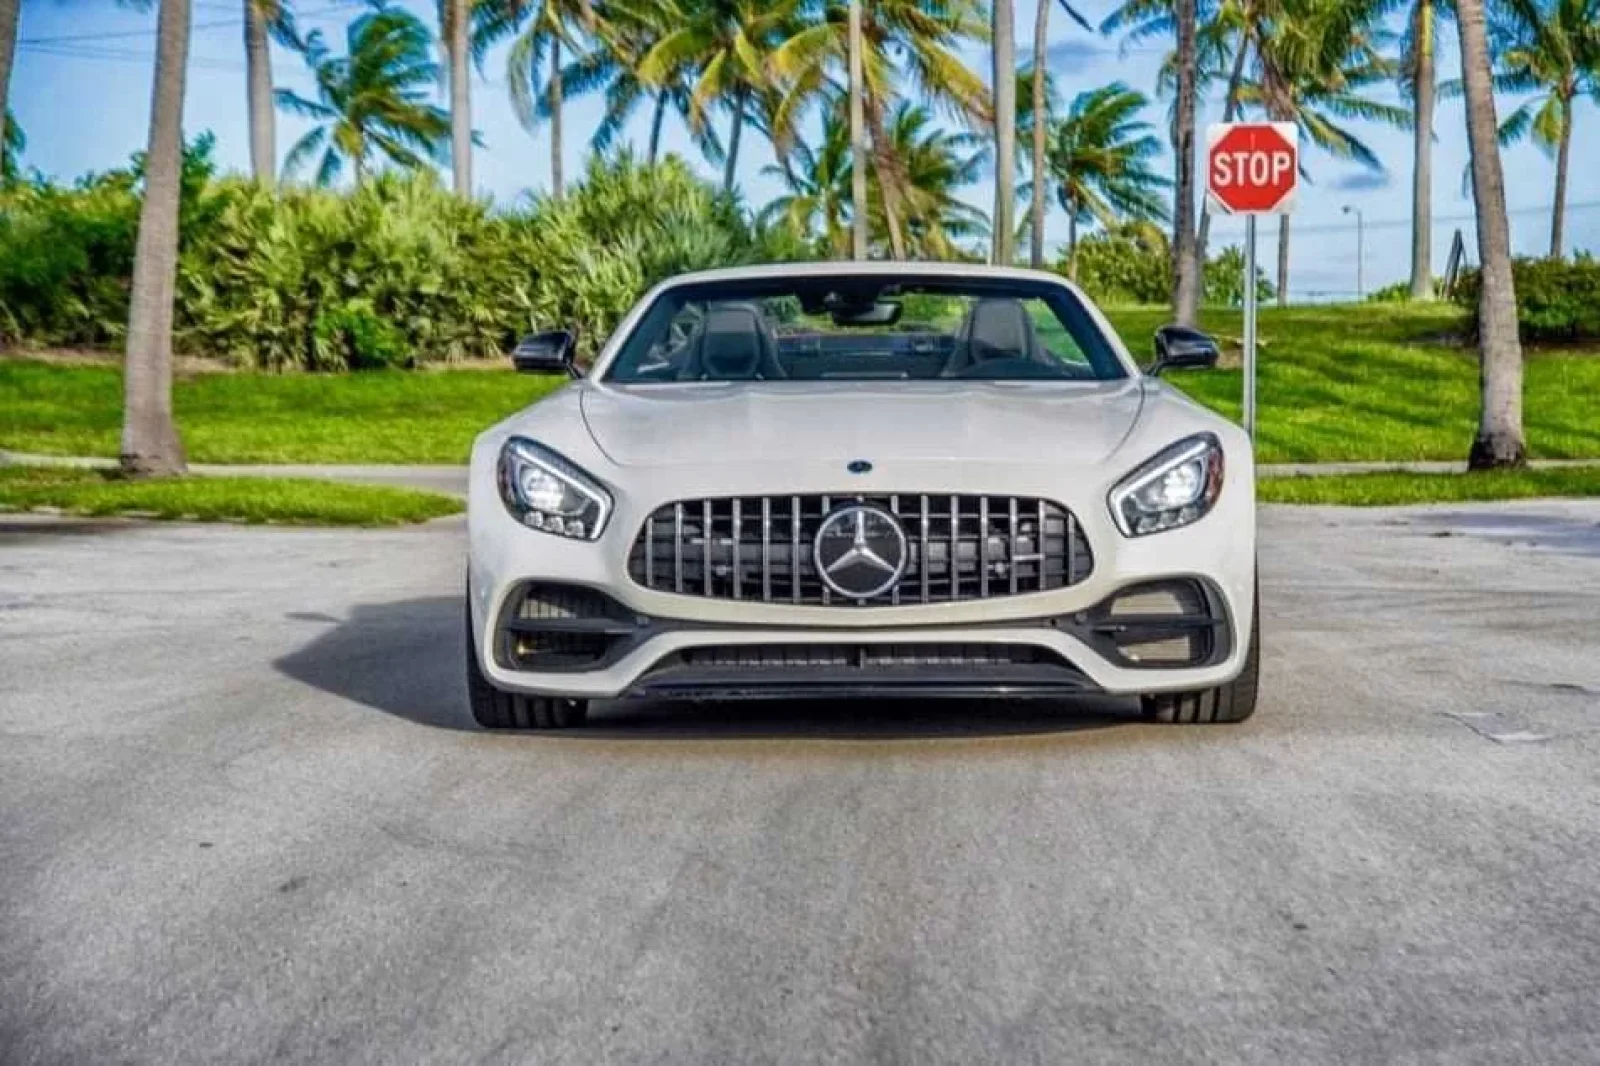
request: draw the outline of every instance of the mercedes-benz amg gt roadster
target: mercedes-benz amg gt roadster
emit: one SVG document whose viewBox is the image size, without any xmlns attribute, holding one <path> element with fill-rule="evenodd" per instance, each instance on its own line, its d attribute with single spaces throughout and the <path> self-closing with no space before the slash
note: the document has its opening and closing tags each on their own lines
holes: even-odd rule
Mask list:
<svg viewBox="0 0 1600 1066">
<path fill-rule="evenodd" d="M 1248 436 L 1158 379 L 1163 370 L 1214 365 L 1218 349 L 1203 333 L 1170 327 L 1156 333 L 1154 362 L 1142 371 L 1092 302 L 1066 281 L 1042 272 L 970 266 L 870 262 L 749 267 L 679 276 L 647 292 L 579 375 L 573 335 L 559 330 L 525 337 L 512 356 L 521 371 L 571 373 L 573 382 L 481 434 L 471 454 L 466 646 L 470 709 L 484 727 L 563 728 L 584 724 L 591 700 L 1138 695 L 1147 716 L 1168 721 L 1241 721 L 1255 710 L 1258 666 L 1254 470 Z"/>
</svg>

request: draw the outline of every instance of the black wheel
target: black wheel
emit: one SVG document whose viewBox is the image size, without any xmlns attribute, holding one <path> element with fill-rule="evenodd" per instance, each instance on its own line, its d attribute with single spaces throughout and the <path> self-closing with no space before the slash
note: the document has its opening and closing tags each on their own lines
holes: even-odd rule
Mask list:
<svg viewBox="0 0 1600 1066">
<path fill-rule="evenodd" d="M 1256 710 L 1259 682 L 1259 658 L 1261 623 L 1258 593 L 1255 598 L 1253 623 L 1244 664 L 1239 675 L 1232 681 L 1214 688 L 1189 692 L 1153 694 L 1142 697 L 1144 717 L 1154 721 L 1173 723 L 1230 723 L 1241 722 L 1251 717 Z"/>
<path fill-rule="evenodd" d="M 489 729 L 561 729 L 581 727 L 587 722 L 588 701 L 564 698 L 531 696 L 505 692 L 494 687 L 484 675 L 478 661 L 469 606 L 466 623 L 466 684 L 471 713 L 480 726 Z"/>
</svg>

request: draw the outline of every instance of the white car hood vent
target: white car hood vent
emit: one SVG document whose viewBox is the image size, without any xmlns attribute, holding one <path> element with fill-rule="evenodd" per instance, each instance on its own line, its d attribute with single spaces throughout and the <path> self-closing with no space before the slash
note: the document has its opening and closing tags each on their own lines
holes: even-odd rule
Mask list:
<svg viewBox="0 0 1600 1066">
<path fill-rule="evenodd" d="M 1011 462 L 1030 455 L 1045 455 L 1065 465 L 1094 464 L 1106 459 L 1125 437 L 1139 414 L 1142 393 L 1136 380 L 1067 383 L 947 381 L 686 383 L 592 387 L 582 393 L 584 421 L 599 448 L 619 466 L 658 467 L 703 463 L 733 456 L 749 461 L 848 461 L 858 457 Z"/>
</svg>

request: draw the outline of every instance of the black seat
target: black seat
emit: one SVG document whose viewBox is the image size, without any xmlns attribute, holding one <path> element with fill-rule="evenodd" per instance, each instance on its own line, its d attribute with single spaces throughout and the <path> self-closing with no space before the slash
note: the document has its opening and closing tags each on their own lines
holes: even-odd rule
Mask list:
<svg viewBox="0 0 1600 1066">
<path fill-rule="evenodd" d="M 1034 322 L 1021 301 L 1007 298 L 992 298 L 977 300 L 969 309 L 957 333 L 955 346 L 943 376 L 956 376 L 988 360 L 1005 359 L 1039 360 L 1041 349 Z"/>
<path fill-rule="evenodd" d="M 724 303 L 709 308 L 700 330 L 696 354 L 684 377 L 696 380 L 718 380 L 725 381 L 785 379 L 788 375 L 777 359 L 775 339 L 759 307 L 748 303 Z"/>
</svg>

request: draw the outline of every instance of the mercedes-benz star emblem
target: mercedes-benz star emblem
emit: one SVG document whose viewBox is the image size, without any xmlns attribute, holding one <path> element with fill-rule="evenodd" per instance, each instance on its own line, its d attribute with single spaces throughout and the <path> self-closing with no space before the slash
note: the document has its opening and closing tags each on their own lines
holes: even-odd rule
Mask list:
<svg viewBox="0 0 1600 1066">
<path fill-rule="evenodd" d="M 865 600 L 881 594 L 895 585 L 904 573 L 909 554 L 907 538 L 897 518 L 885 508 L 870 503 L 851 503 L 836 509 L 826 516 L 818 530 L 813 547 L 815 564 L 822 581 L 834 592 L 851 599 Z"/>
</svg>

